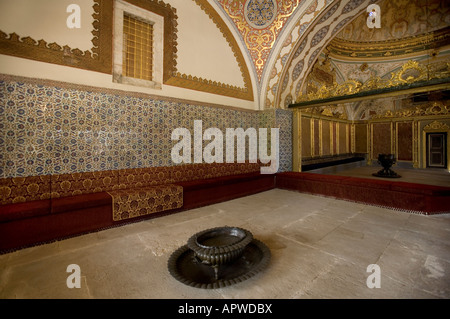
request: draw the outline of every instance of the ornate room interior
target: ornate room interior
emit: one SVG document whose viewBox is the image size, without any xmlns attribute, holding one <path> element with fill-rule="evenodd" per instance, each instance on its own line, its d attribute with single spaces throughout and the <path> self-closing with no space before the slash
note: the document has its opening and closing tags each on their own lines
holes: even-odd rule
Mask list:
<svg viewBox="0 0 450 319">
<path fill-rule="evenodd" d="M 0 0 L 0 269 L 0 298 L 290 298 L 448 298 L 450 226 L 450 5 L 443 0 L 42 0 Z M 193 234 L 207 228 L 233 224 L 245 228 L 266 243 L 272 255 L 266 271 L 227 290 L 222 287 L 212 292 L 180 285 L 167 271 L 167 258 Z M 381 263 L 389 273 L 385 290 L 366 289 L 366 265 Z M 82 289 L 68 289 L 65 283 L 68 272 L 55 270 L 69 263 L 80 264 L 83 271 Z M 382 169 L 381 156 L 393 156 L 390 166 L 397 176 L 375 176 Z M 143 262 L 153 264 L 155 271 L 140 283 L 137 274 L 144 270 Z M 271 153 L 270 161 L 250 156 L 255 146 Z M 43 271 L 41 278 L 36 272 L 48 266 L 63 285 L 45 283 L 53 275 Z M 133 269 L 122 280 L 114 277 L 113 271 L 124 271 L 124 266 Z M 212 133 L 211 128 L 224 132 L 235 129 L 230 139 Z M 174 160 L 174 149 L 183 148 L 183 163 Z M 277 172 L 263 174 L 263 168 L 276 162 Z M 310 256 L 306 265 L 301 257 L 286 258 L 286 253 Z M 245 160 L 229 159 L 228 152 L 235 156 L 243 151 Z M 411 267 L 403 272 L 402 259 L 411 261 Z M 270 131 L 267 141 L 261 142 L 264 128 Z M 260 142 L 252 144 L 250 133 L 254 131 Z M 187 132 L 183 142 L 175 132 Z M 288 274 L 274 284 L 278 273 Z M 151 290 L 147 285 L 167 288 Z"/>
<path fill-rule="evenodd" d="M 446 132 L 449 123 L 446 118 L 448 101 L 448 85 L 437 80 L 448 77 L 448 26 L 446 8 L 436 3 L 427 2 L 427 7 L 423 7 L 419 2 L 384 1 L 379 3 L 382 14 L 381 22 L 384 28 L 363 28 L 367 14 L 361 14 L 338 33 L 323 50 L 303 83 L 297 85 L 296 102 L 307 101 L 301 111 L 305 115 L 303 131 L 298 134 L 306 137 L 309 128 L 313 137 L 314 127 L 313 118 L 317 119 L 315 125 L 319 125 L 318 136 L 302 142 L 300 158 L 307 162 L 341 152 L 366 154 L 369 165 L 375 161 L 379 153 L 394 153 L 401 164 L 415 168 L 438 167 L 449 168 L 448 159 L 448 147 L 433 161 L 428 155 L 426 135 L 434 131 Z M 323 129 L 338 120 L 346 136 L 341 139 L 341 151 L 336 150 L 337 139 L 332 137 L 328 143 L 329 129 Z M 327 98 L 341 102 L 328 105 L 319 102 Z M 431 86 L 410 88 L 414 84 L 423 81 Z M 345 103 L 346 95 L 358 94 L 360 95 Z M 402 91 L 403 84 L 408 91 Z M 377 94 L 369 94 L 377 90 Z"/>
</svg>

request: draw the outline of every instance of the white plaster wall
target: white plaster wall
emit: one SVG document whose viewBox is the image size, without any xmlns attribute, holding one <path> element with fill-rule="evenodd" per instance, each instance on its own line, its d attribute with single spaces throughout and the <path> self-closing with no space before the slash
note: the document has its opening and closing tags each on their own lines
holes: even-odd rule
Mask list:
<svg viewBox="0 0 450 319">
<path fill-rule="evenodd" d="M 243 87 L 242 77 L 238 64 L 230 47 L 220 31 L 204 12 L 191 0 L 169 0 L 165 1 L 177 9 L 178 21 L 178 50 L 177 67 L 179 72 L 198 77 L 231 85 Z M 112 75 L 26 59 L 9 56 L 0 54 L 0 73 L 59 81 L 149 94 L 248 109 L 258 109 L 255 102 L 171 86 L 163 85 L 161 89 L 134 86 L 112 82 Z M 89 34 L 75 36 L 71 35 L 74 30 L 66 27 L 66 20 L 69 15 L 65 10 L 67 6 L 62 5 L 64 11 L 55 15 L 62 15 L 58 19 L 52 20 L 48 18 L 41 19 L 46 26 L 38 27 L 30 22 L 30 18 L 20 20 L 13 23 L 11 19 L 7 22 L 3 21 L 0 25 L 0 30 L 8 33 L 15 32 L 21 36 L 30 36 L 38 40 L 42 38 L 50 43 L 55 42 L 61 45 L 68 45 L 73 48 L 77 47 L 81 50 L 85 49 L 87 44 L 91 48 L 92 35 L 89 29 Z M 7 9 L 15 13 L 19 9 L 25 10 L 30 17 L 31 10 L 50 11 L 54 12 L 51 4 L 46 2 L 66 0 L 0 0 L 0 11 L 3 15 L 8 16 Z M 92 10 L 93 0 L 66 1 L 80 4 L 82 12 Z M 32 1 L 41 3 L 40 8 L 26 7 L 21 1 Z M 21 24 L 23 33 L 35 28 L 36 34 L 22 34 L 13 29 Z M 86 19 L 82 17 L 82 26 L 87 25 Z M 89 26 L 93 25 L 91 19 Z M 60 28 L 62 22 L 64 27 Z"/>
<path fill-rule="evenodd" d="M 221 32 L 203 10 L 192 0 L 166 0 L 166 2 L 177 9 L 178 23 L 177 70 L 182 73 L 195 76 L 214 81 L 239 87 L 244 87 L 244 83 L 240 69 L 233 52 L 231 48 Z"/>
</svg>

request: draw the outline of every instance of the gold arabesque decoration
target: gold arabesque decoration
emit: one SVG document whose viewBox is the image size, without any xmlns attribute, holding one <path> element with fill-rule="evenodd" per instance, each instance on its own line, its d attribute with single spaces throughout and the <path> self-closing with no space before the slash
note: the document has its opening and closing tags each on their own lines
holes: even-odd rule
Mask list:
<svg viewBox="0 0 450 319">
<path fill-rule="evenodd" d="M 393 111 L 389 110 L 382 114 L 373 115 L 372 117 L 373 119 L 394 118 L 401 118 L 412 117 L 427 116 L 446 115 L 450 114 L 450 106 L 445 105 L 443 101 L 437 102 L 432 102 L 419 106 L 412 107 L 404 109 L 397 111 Z"/>
<path fill-rule="evenodd" d="M 432 130 L 439 130 L 446 131 L 450 129 L 450 128 L 447 124 L 440 122 L 439 122 L 435 120 L 436 121 L 434 121 L 426 126 L 424 128 L 425 131 Z"/>
<path fill-rule="evenodd" d="M 245 0 L 219 0 L 218 2 L 223 8 L 227 15 L 232 19 L 240 33 L 249 52 L 253 62 L 259 79 L 261 79 L 262 73 L 266 62 L 277 37 L 287 22 L 289 18 L 302 1 L 291 1 L 273 0 L 276 4 L 277 9 L 275 13 L 277 15 L 272 22 L 262 29 L 256 29 L 248 23 L 245 17 L 244 8 L 249 2 Z M 267 1 L 259 1 L 262 3 Z"/>
<path fill-rule="evenodd" d="M 388 79 L 383 79 L 380 77 L 372 77 L 364 83 L 357 80 L 350 79 L 339 85 L 335 81 L 332 86 L 321 86 L 316 92 L 312 92 L 301 96 L 295 101 L 298 103 L 308 101 L 319 100 L 329 98 L 355 94 L 374 90 L 392 88 L 428 80 L 437 79 L 444 79 L 450 77 L 450 63 L 425 65 L 420 64 L 416 61 L 410 60 L 401 67 L 401 69 L 396 72 L 391 73 L 391 77 Z"/>
</svg>

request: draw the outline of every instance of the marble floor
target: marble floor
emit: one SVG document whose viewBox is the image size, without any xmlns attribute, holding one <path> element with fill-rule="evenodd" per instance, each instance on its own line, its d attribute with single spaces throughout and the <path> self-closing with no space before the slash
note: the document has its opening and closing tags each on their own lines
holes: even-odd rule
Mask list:
<svg viewBox="0 0 450 319">
<path fill-rule="evenodd" d="M 316 299 L 430 298 L 435 299 L 450 298 L 450 215 L 425 216 L 278 189 L 213 205 L 85 235 L 0 255 L 0 299 L 20 298 L 25 299 L 43 298 L 146 299 Z M 255 238 L 266 244 L 271 252 L 271 259 L 267 268 L 250 279 L 228 287 L 210 290 L 190 287 L 176 280 L 168 273 L 167 262 L 173 251 L 185 244 L 190 236 L 202 230 L 225 225 L 242 227 L 251 231 Z M 79 265 L 80 288 L 69 288 L 67 284 L 73 273 L 67 270 L 69 265 Z M 368 265 L 379 265 L 378 270 L 368 271 Z M 379 288 L 369 288 L 368 283 L 379 284 Z"/>
</svg>

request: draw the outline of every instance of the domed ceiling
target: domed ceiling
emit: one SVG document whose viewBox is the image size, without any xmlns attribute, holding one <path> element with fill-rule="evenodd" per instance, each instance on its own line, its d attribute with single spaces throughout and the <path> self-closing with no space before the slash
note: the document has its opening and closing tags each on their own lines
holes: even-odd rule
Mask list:
<svg viewBox="0 0 450 319">
<path fill-rule="evenodd" d="M 381 15 L 381 28 L 369 28 L 366 24 L 368 13 L 364 12 L 347 24 L 329 43 L 324 49 L 304 80 L 295 91 L 296 101 L 304 101 L 317 98 L 322 93 L 333 87 L 341 89 L 352 83 L 358 83 L 363 87 L 376 80 L 379 84 L 393 78 L 409 66 L 415 73 L 423 72 L 422 77 L 430 79 L 438 74 L 449 78 L 450 46 L 450 10 L 449 3 L 444 0 L 399 0 L 393 1 L 383 0 L 378 3 Z M 379 116 L 388 112 L 397 112 L 403 108 L 410 108 L 417 99 L 417 94 L 406 94 L 390 98 L 382 98 L 375 101 L 370 99 L 349 103 L 338 103 L 323 107 L 316 108 L 315 112 L 327 114 L 354 120 L 367 119 Z M 421 93 L 428 96 L 422 101 L 440 101 L 448 99 L 448 81 L 447 88 L 439 93 Z"/>
<path fill-rule="evenodd" d="M 292 95 L 289 91 L 290 100 L 283 96 L 283 91 L 295 81 L 304 78 L 306 72 L 313 63 L 317 59 L 325 44 L 350 21 L 366 8 L 369 4 L 377 2 L 377 0 L 247 0 L 209 0 L 214 1 L 216 10 L 222 11 L 229 28 L 233 29 L 235 36 L 251 62 L 248 66 L 253 72 L 253 81 L 259 97 L 259 105 L 263 108 L 277 108 L 287 100 L 292 101 Z M 296 79 L 288 79 L 292 71 L 286 69 L 292 66 L 293 61 L 298 64 L 299 58 L 305 67 L 301 71 L 297 65 L 295 73 Z M 194 0 L 198 3 L 202 0 Z"/>
<path fill-rule="evenodd" d="M 379 2 L 381 22 L 381 28 L 370 28 L 366 27 L 367 13 L 361 14 L 344 28 L 331 42 L 328 46 L 328 51 L 332 54 L 342 57 L 370 60 L 384 59 L 388 60 L 398 56 L 415 55 L 426 50 L 438 48 L 448 43 L 448 35 L 450 23 L 450 8 L 446 0 L 404 0 L 390 1 L 384 0 Z"/>
<path fill-rule="evenodd" d="M 388 78 L 394 72 L 398 71 L 409 61 L 416 61 L 423 64 L 449 63 L 450 45 L 450 14 L 448 1 L 444 0 L 250 0 L 214 0 L 216 10 L 222 11 L 229 27 L 233 30 L 243 52 L 248 58 L 248 64 L 262 108 L 286 108 L 324 87 L 342 84 L 350 80 L 358 81 L 364 84 L 375 77 Z M 368 14 L 367 9 L 370 4 L 377 4 L 380 8 L 381 28 L 370 28 L 367 24 Z M 346 118 L 354 119 L 361 113 L 355 105 L 346 105 Z"/>
<path fill-rule="evenodd" d="M 350 23 L 339 33 L 335 37 L 336 40 L 356 42 L 392 41 L 420 35 L 445 28 L 450 25 L 450 19 L 448 1 L 442 0 L 400 0 L 390 1 L 384 0 L 377 3 L 380 6 L 381 28 L 361 28 L 366 24 L 367 16 L 366 12 L 360 15 Z"/>
</svg>

